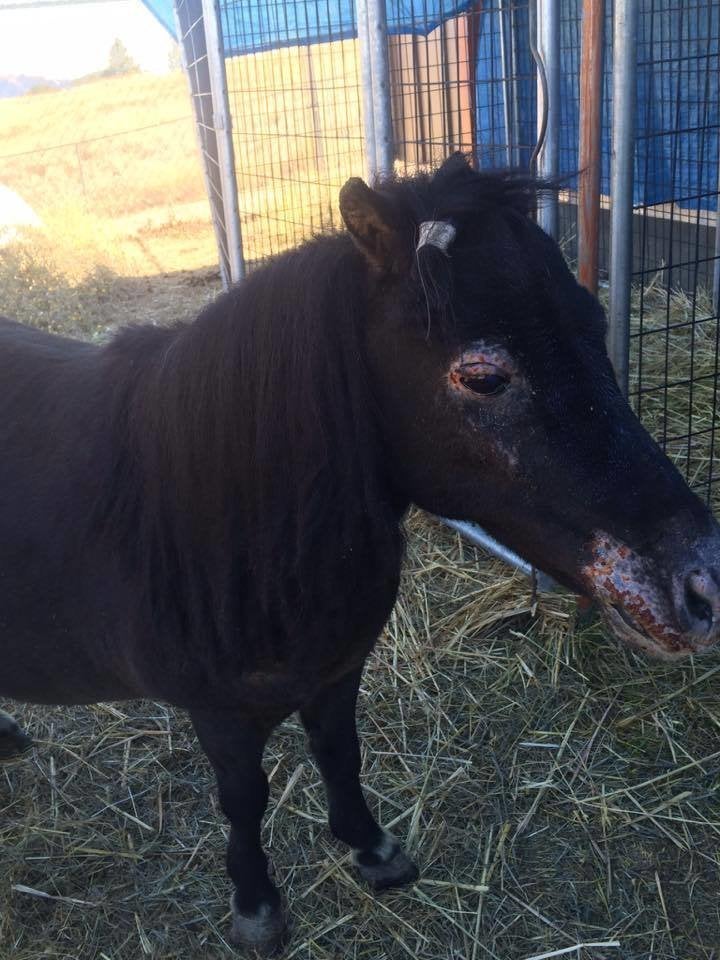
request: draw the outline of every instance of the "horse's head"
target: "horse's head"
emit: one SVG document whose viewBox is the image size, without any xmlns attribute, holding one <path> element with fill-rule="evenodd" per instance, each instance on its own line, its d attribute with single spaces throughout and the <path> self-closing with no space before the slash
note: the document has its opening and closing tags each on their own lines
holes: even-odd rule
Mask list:
<svg viewBox="0 0 720 960">
<path fill-rule="evenodd" d="M 557 245 L 529 218 L 536 188 L 529 176 L 474 173 L 460 157 L 453 157 L 432 177 L 388 183 L 372 191 L 359 180 L 348 181 L 341 194 L 342 217 L 369 264 L 370 287 L 366 347 L 371 379 L 382 418 L 388 467 L 393 481 L 410 500 L 439 515 L 474 520 L 541 569 L 578 592 L 596 598 L 614 635 L 650 654 L 669 659 L 708 649 L 720 636 L 720 528 L 637 419 L 618 388 L 605 347 L 606 322 L 600 303 L 574 280 Z"/>
</svg>

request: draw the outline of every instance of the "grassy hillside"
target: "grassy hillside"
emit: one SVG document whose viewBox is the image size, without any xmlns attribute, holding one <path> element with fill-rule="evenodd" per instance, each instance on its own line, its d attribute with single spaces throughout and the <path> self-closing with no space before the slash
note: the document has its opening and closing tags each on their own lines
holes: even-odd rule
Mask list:
<svg viewBox="0 0 720 960">
<path fill-rule="evenodd" d="M 186 83 L 181 72 L 164 76 L 135 74 L 97 80 L 64 90 L 0 101 L 0 181 L 19 193 L 30 204 L 43 221 L 47 245 L 63 270 L 80 277 L 100 264 L 126 275 L 144 275 L 213 264 L 217 258 Z"/>
<path fill-rule="evenodd" d="M 148 275 L 180 269 L 194 269 L 216 262 L 217 255 L 185 78 L 179 72 L 161 77 L 142 73 L 99 79 L 63 90 L 0 101 L 0 181 L 19 193 L 42 218 L 49 247 L 65 273 L 82 277 L 99 265 L 126 275 Z M 246 259 L 255 262 L 316 232 L 337 224 L 337 191 L 348 176 L 364 173 L 357 45 L 349 41 L 304 48 L 291 48 L 229 60 L 226 67 L 235 131 L 236 163 Z"/>
</svg>

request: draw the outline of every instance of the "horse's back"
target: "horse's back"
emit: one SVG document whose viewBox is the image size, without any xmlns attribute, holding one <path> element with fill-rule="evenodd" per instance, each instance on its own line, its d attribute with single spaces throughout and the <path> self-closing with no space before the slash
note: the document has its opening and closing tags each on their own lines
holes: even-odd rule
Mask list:
<svg viewBox="0 0 720 960">
<path fill-rule="evenodd" d="M 97 462 L 103 435 L 102 425 L 108 414 L 103 388 L 98 347 L 85 342 L 58 336 L 2 318 L 0 322 L 0 448 L 4 452 L 0 462 L 0 491 L 3 497 L 0 512 L 6 515 L 15 495 L 36 497 L 41 489 L 51 489 L 56 499 L 65 487 L 80 491 L 93 476 L 85 472 L 89 462 Z"/>
<path fill-rule="evenodd" d="M 89 523 L 111 452 L 108 438 L 109 404 L 99 349 L 90 344 L 57 336 L 4 319 L 0 321 L 0 568 L 0 693 L 22 699 L 60 701 L 63 686 L 75 702 L 124 692 L 109 678 L 102 684 L 102 659 L 108 669 L 113 664 L 102 639 L 114 631 L 113 616 L 124 602 L 117 587 L 118 575 L 112 556 L 88 537 Z"/>
<path fill-rule="evenodd" d="M 20 323 L 4 316 L 0 316 L 0 364 L 11 358 L 17 359 L 25 356 L 29 359 L 59 359 L 96 352 L 97 347 L 87 342 L 52 333 Z"/>
</svg>

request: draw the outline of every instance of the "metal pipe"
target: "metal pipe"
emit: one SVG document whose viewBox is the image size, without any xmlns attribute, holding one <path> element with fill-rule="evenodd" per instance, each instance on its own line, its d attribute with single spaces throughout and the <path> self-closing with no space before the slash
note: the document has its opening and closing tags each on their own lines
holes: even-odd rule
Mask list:
<svg viewBox="0 0 720 960">
<path fill-rule="evenodd" d="M 356 7 L 358 42 L 361 72 L 363 125 L 364 129 L 365 149 L 366 180 L 371 184 L 377 173 L 377 158 L 376 153 L 372 62 L 369 32 L 367 0 L 356 0 Z"/>
<path fill-rule="evenodd" d="M 605 0 L 583 0 L 582 45 L 580 73 L 579 120 L 580 135 L 579 142 L 578 234 L 578 279 L 592 294 L 597 294 L 599 271 L 600 188 L 601 174 L 602 89 L 603 83 Z"/>
<path fill-rule="evenodd" d="M 559 171 L 560 89 L 560 27 L 559 0 L 537 0 L 536 26 L 538 51 L 544 68 L 545 84 L 538 78 L 538 105 L 546 93 L 547 98 L 544 108 L 546 115 L 545 137 L 537 159 L 537 171 L 540 177 L 551 179 L 557 178 Z M 551 236 L 557 240 L 559 233 L 559 209 L 557 197 L 554 192 L 545 198 L 538 210 L 538 223 Z M 539 134 L 542 120 L 538 109 L 538 128 Z"/>
<path fill-rule="evenodd" d="M 387 25 L 385 0 L 365 0 L 367 7 L 367 17 L 372 75 L 373 106 L 375 135 L 376 170 L 379 177 L 392 175 L 394 158 L 393 143 Z"/>
<path fill-rule="evenodd" d="M 630 312 L 632 265 L 633 172 L 635 145 L 636 71 L 636 54 L 638 19 L 638 0 L 615 0 L 614 23 L 613 105 L 611 171 L 610 276 L 608 349 L 620 388 L 627 396 L 629 385 Z"/>
<path fill-rule="evenodd" d="M 218 0 L 202 0 L 203 23 L 206 39 L 208 66 L 210 76 L 213 110 L 213 126 L 216 133 L 224 213 L 231 281 L 237 282 L 244 278 L 245 272 L 236 174 L 234 160 L 234 149 L 222 34 L 220 26 L 220 12 Z"/>
<path fill-rule="evenodd" d="M 713 279 L 713 310 L 716 317 L 720 317 L 720 154 L 718 160 L 718 204 L 716 209 L 715 228 L 715 235 Z"/>
<path fill-rule="evenodd" d="M 516 4 L 511 1 L 509 11 L 510 43 L 510 63 L 512 118 L 512 125 L 515 145 L 511 158 L 511 166 L 520 166 L 520 105 L 518 89 L 518 34 L 516 22 Z"/>
<path fill-rule="evenodd" d="M 446 525 L 457 531 L 469 541 L 487 551 L 493 555 L 513 566 L 526 576 L 534 580 L 537 589 L 543 592 L 551 592 L 557 588 L 557 584 L 549 575 L 539 571 L 513 551 L 498 541 L 477 524 L 467 521 L 454 520 L 440 517 L 440 520 Z"/>
<path fill-rule="evenodd" d="M 536 93 L 537 132 L 536 141 L 530 156 L 529 166 L 533 174 L 537 174 L 537 161 L 545 140 L 547 127 L 548 102 L 546 73 L 544 63 L 538 47 L 538 29 L 537 25 L 538 5 L 538 0 L 528 0 L 528 23 L 529 45 L 536 71 L 537 88 Z"/>
<path fill-rule="evenodd" d="M 501 55 L 503 110 L 506 144 L 506 159 L 508 168 L 513 165 L 513 158 L 514 132 L 512 126 L 511 99 L 509 88 L 510 79 L 508 67 L 508 57 L 505 15 L 505 5 L 504 0 L 498 0 L 499 33 L 500 37 Z"/>
</svg>

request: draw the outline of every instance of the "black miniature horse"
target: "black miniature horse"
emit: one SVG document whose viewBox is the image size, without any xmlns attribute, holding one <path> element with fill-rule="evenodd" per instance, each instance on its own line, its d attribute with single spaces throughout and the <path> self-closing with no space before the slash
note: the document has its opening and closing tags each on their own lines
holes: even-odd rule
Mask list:
<svg viewBox="0 0 720 960">
<path fill-rule="evenodd" d="M 418 870 L 369 812 L 361 788 L 355 708 L 362 667 L 395 602 L 403 551 L 402 518 L 411 503 L 446 516 L 476 520 L 559 581 L 598 600 L 615 635 L 658 656 L 676 657 L 708 648 L 718 639 L 720 536 L 710 515 L 638 422 L 618 390 L 605 350 L 602 308 L 572 277 L 557 246 L 530 218 L 538 186 L 524 173 L 476 173 L 457 155 L 433 175 L 383 183 L 375 191 L 352 179 L 339 195 L 347 232 L 321 237 L 271 261 L 185 326 L 126 329 L 104 346 L 71 341 L 4 321 L 0 335 L 0 694 L 22 701 L 68 704 L 136 697 L 162 699 L 187 710 L 217 776 L 222 808 L 232 824 L 226 864 L 233 883 L 234 940 L 269 950 L 282 938 L 284 922 L 279 893 L 269 878 L 259 832 L 269 790 L 260 762 L 269 733 L 291 712 L 299 711 L 327 787 L 330 828 L 352 848 L 360 875 L 376 888 L 413 881 Z M 0 720 L 0 755 L 28 746 L 23 734 L 7 716 Z"/>
</svg>

